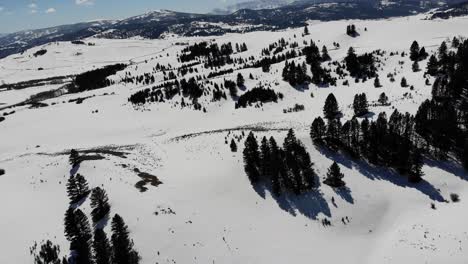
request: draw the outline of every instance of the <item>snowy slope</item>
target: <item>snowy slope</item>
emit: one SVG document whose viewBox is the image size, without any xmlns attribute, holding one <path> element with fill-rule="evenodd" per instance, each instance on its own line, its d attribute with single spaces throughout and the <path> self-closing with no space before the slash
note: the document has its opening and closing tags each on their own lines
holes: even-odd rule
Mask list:
<svg viewBox="0 0 468 264">
<path fill-rule="evenodd" d="M 264 73 L 259 69 L 240 70 L 244 76 L 253 73 L 255 80 L 246 79 L 247 90 L 261 82 L 284 94 L 284 100 L 257 108 L 235 109 L 231 99 L 213 103 L 207 98 L 202 99 L 207 113 L 177 106 L 171 101 L 136 109 L 127 102 L 128 95 L 147 86 L 119 83 L 103 89 L 63 96 L 45 101 L 50 106 L 37 109 L 19 107 L 1 123 L 0 165 L 7 173 L 0 177 L 0 206 L 3 212 L 0 218 L 0 245 L 7 249 L 0 257 L 0 263 L 32 263 L 28 248 L 36 241 L 51 239 L 60 244 L 63 254 L 67 254 L 68 246 L 63 234 L 63 217 L 68 204 L 65 189 L 66 180 L 69 175 L 68 152 L 71 148 L 99 151 L 106 159 L 83 162 L 77 171 L 86 176 L 92 187 L 103 186 L 108 191 L 113 213 L 121 214 L 128 225 L 143 263 L 306 263 L 311 261 L 329 263 L 466 263 L 468 242 L 467 214 L 465 198 L 468 194 L 468 176 L 462 168 L 452 164 L 426 160 L 424 181 L 418 185 L 408 184 L 406 179 L 391 171 L 348 159 L 344 156 L 317 149 L 310 140 L 309 127 L 314 118 L 321 115 L 325 98 L 333 91 L 347 120 L 352 116 L 352 102 L 355 94 L 366 91 L 369 101 L 376 101 L 380 93 L 385 92 L 393 105 L 389 107 L 371 107 L 372 113 L 393 112 L 394 108 L 414 114 L 419 104 L 431 96 L 431 86 L 425 86 L 422 72 L 412 73 L 409 57 L 387 56 L 379 73 L 383 88 L 376 89 L 371 81 L 343 86 L 341 80 L 336 87 L 322 88 L 312 85 L 305 92 L 294 89 L 280 78 L 284 62 L 272 66 L 270 73 Z M 140 74 L 151 71 L 156 63 L 178 65 L 176 54 L 184 47 L 176 44 L 215 40 L 218 44 L 246 42 L 249 51 L 232 56 L 258 58 L 262 49 L 281 38 L 301 43 L 313 39 L 319 47 L 326 44 L 333 60 L 342 60 L 351 45 L 360 53 L 381 49 L 390 52 L 407 52 L 414 39 L 430 53 L 444 40 L 467 35 L 468 21 L 466 17 L 443 20 L 422 20 L 422 15 L 388 20 L 312 22 L 309 27 L 310 35 L 302 38 L 303 27 L 274 32 L 257 32 L 205 38 L 173 37 L 163 40 L 114 40 L 86 39 L 96 46 L 84 46 L 61 42 L 43 46 L 0 60 L 0 82 L 9 83 L 77 73 L 122 61 L 131 65 L 111 78 L 119 81 L 127 71 Z M 244 173 L 241 150 L 232 154 L 225 140 L 253 130 L 265 130 L 255 134 L 259 137 L 274 136 L 281 143 L 289 128 L 295 129 L 298 138 L 306 145 L 318 175 L 324 177 L 333 160 L 337 161 L 345 175 L 348 191 L 336 192 L 325 184 L 305 196 L 274 198 L 267 192 L 253 188 Z M 142 193 L 134 186 L 140 179 L 133 168 L 156 175 L 164 184 Z M 24 90 L 0 91 L 0 103 L 11 104 L 35 93 L 37 88 L 28 88 Z M 385 75 L 397 71 L 397 81 L 404 75 L 415 89 L 401 88 L 399 82 L 391 83 Z M 345 27 L 354 22 L 361 34 L 357 39 L 345 35 Z M 284 114 L 282 110 L 296 103 L 304 104 L 306 111 Z M 95 95 L 81 104 L 67 103 L 70 99 Z M 450 192 L 461 196 L 461 203 L 448 203 Z M 329 218 L 333 226 L 323 228 L 320 219 Z M 43 56 L 33 57 L 34 52 L 44 48 L 49 51 Z M 125 152 L 125 157 L 109 154 L 106 150 Z M 235 80 L 236 73 L 214 79 L 220 83 L 224 77 Z M 332 49 L 332 42 L 340 42 L 341 49 Z M 89 199 L 81 207 L 89 213 Z M 343 224 L 341 218 L 348 216 L 350 223 Z M 157 73 L 156 79 L 161 82 L 163 74 Z M 431 202 L 436 204 L 437 210 L 430 209 Z M 55 89 L 53 85 L 40 89 Z"/>
</svg>

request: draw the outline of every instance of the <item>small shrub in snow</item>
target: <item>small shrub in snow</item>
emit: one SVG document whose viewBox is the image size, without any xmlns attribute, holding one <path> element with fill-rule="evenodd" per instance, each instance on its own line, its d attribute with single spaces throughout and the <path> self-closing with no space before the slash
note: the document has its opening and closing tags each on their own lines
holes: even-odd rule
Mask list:
<svg viewBox="0 0 468 264">
<path fill-rule="evenodd" d="M 451 193 L 450 195 L 451 201 L 455 203 L 460 201 L 459 195 L 454 193 Z"/>
</svg>

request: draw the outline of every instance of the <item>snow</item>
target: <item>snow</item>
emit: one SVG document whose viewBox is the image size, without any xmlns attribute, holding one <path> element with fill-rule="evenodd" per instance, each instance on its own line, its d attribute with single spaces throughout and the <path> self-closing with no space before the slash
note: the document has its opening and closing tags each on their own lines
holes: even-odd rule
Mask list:
<svg viewBox="0 0 468 264">
<path fill-rule="evenodd" d="M 23 107 L 1 123 L 0 165 L 7 173 L 0 178 L 0 232 L 0 245 L 6 250 L 0 256 L 0 263 L 32 263 L 28 248 L 36 241 L 50 239 L 59 244 L 64 255 L 69 248 L 63 234 L 63 217 L 68 204 L 64 185 L 71 170 L 66 152 L 73 148 L 81 150 L 97 149 L 118 150 L 128 153 L 125 158 L 106 154 L 104 160 L 84 161 L 78 171 L 86 177 L 92 187 L 104 186 L 109 195 L 113 212 L 122 215 L 129 226 L 136 247 L 142 256 L 142 263 L 246 263 L 466 263 L 468 242 L 467 211 L 464 197 L 468 197 L 468 174 L 457 165 L 426 160 L 424 183 L 410 185 L 401 175 L 313 147 L 309 134 L 309 126 L 314 118 L 321 115 L 324 99 L 333 91 L 347 120 L 352 116 L 352 101 L 355 94 L 365 92 L 369 101 L 376 101 L 380 93 L 385 92 L 392 103 L 391 107 L 370 107 L 376 115 L 383 111 L 390 115 L 394 108 L 414 114 L 421 102 L 430 97 L 431 87 L 425 85 L 422 72 L 412 73 L 409 57 L 387 56 L 390 51 L 407 52 L 414 39 L 431 54 L 444 39 L 467 34 L 468 19 L 461 18 L 439 21 L 421 20 L 421 15 L 391 20 L 314 22 L 309 28 L 311 35 L 302 37 L 303 28 L 274 32 L 255 32 L 214 37 L 176 37 L 165 40 L 119 40 L 87 39 L 96 46 L 86 46 L 60 42 L 35 48 L 0 60 L 0 82 L 8 83 L 73 74 L 119 62 L 132 63 L 126 70 L 138 75 L 152 70 L 156 63 L 178 65 L 176 55 L 184 47 L 174 43 L 194 43 L 202 41 L 246 43 L 249 50 L 233 57 L 258 57 L 262 49 L 283 37 L 288 41 L 315 40 L 318 46 L 326 45 L 333 60 L 342 59 L 351 45 L 360 53 L 381 49 L 387 51 L 380 75 L 383 88 L 375 89 L 372 80 L 357 84 L 350 80 L 350 87 L 343 86 L 340 79 L 337 87 L 321 88 L 312 85 L 305 91 L 296 90 L 280 79 L 284 62 L 272 66 L 270 73 L 264 73 L 259 69 L 242 69 L 248 90 L 261 82 L 284 94 L 285 98 L 277 104 L 266 104 L 261 108 L 235 109 L 232 99 L 214 103 L 205 98 L 206 113 L 165 103 L 135 109 L 126 101 L 129 95 L 146 87 L 122 84 L 80 94 L 66 95 L 45 101 L 50 107 L 34 109 Z M 257 137 L 273 136 L 281 143 L 289 128 L 293 128 L 310 153 L 317 174 L 322 178 L 334 159 L 341 166 L 349 190 L 338 193 L 324 184 L 308 195 L 278 199 L 251 186 L 243 170 L 241 141 L 239 153 L 231 153 L 224 140 L 230 130 L 235 136 L 259 127 L 269 130 L 256 133 Z M 19 90 L 0 91 L 0 103 L 13 104 L 41 91 L 57 88 L 53 85 Z M 133 168 L 155 175 L 164 183 L 141 194 L 134 186 L 139 180 Z M 282 110 L 296 103 L 305 105 L 305 112 L 283 114 Z M 353 39 L 345 34 L 345 27 L 351 23 L 355 24 L 361 36 Z M 415 87 L 414 91 L 399 86 L 402 75 Z M 95 95 L 81 104 L 67 103 L 70 99 Z M 462 199 L 459 203 L 448 202 L 450 193 L 458 193 Z M 33 58 L 32 53 L 44 48 L 49 51 L 43 56 Z M 393 71 L 398 72 L 395 83 L 391 83 L 386 76 Z M 329 217 L 332 227 L 323 227 L 320 220 Z M 90 208 L 88 199 L 81 207 L 89 214 Z M 118 81 L 125 74 L 121 72 L 111 78 Z M 340 42 L 339 50 L 332 49 L 332 42 Z M 351 220 L 345 226 L 340 219 L 347 216 Z M 160 213 L 170 207 L 176 214 Z M 258 80 L 247 79 L 249 73 L 253 74 Z M 163 74 L 157 73 L 156 79 L 161 82 Z M 436 205 L 437 211 L 430 208 L 431 202 Z M 235 79 L 237 71 L 227 77 Z M 225 76 L 212 79 L 221 82 Z M 421 69 L 427 62 L 420 62 Z M 403 96 L 410 92 L 411 98 Z"/>
</svg>

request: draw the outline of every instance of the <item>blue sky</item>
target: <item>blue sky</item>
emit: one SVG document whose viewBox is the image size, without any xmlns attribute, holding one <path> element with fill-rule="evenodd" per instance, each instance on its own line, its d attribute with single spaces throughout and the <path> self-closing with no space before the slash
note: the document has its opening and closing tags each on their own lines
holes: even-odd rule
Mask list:
<svg viewBox="0 0 468 264">
<path fill-rule="evenodd" d="M 215 8 L 242 1 L 238 0 L 0 0 L 0 33 L 11 33 L 19 30 L 39 28 L 70 23 L 100 19 L 117 19 L 140 14 L 150 10 L 159 9 L 168 9 L 180 11 L 195 12 L 201 13 L 210 11 Z"/>
</svg>

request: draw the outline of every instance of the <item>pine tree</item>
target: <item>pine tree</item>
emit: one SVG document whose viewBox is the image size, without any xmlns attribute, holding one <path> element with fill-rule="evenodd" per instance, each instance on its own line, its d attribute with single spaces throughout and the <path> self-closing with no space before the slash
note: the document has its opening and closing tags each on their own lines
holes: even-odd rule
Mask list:
<svg viewBox="0 0 468 264">
<path fill-rule="evenodd" d="M 66 187 L 67 188 L 67 192 L 70 202 L 70 204 L 73 204 L 77 202 L 79 194 L 78 194 L 76 181 L 75 176 L 71 175 L 68 179 Z"/>
<path fill-rule="evenodd" d="M 230 148 L 232 152 L 237 152 L 237 145 L 235 141 L 233 140 L 235 139 L 231 139 Z"/>
<path fill-rule="evenodd" d="M 245 171 L 252 184 L 258 182 L 260 176 L 259 165 L 260 156 L 258 146 L 257 140 L 252 132 L 250 132 L 246 139 L 245 143 L 245 147 L 243 152 L 244 166 Z"/>
<path fill-rule="evenodd" d="M 308 26 L 307 28 L 307 24 L 304 28 L 304 34 L 305 36 L 310 34 L 309 31 Z"/>
<path fill-rule="evenodd" d="M 418 43 L 416 42 L 418 41 L 413 41 L 413 42 L 410 48 L 410 59 L 413 61 L 415 61 L 419 60 L 419 56 L 420 48 Z"/>
<path fill-rule="evenodd" d="M 375 88 L 379 88 L 383 86 L 381 84 L 378 76 L 376 76 L 374 80 L 374 86 Z"/>
<path fill-rule="evenodd" d="M 280 175 L 281 171 L 283 170 L 282 165 L 283 164 L 281 154 L 277 144 L 274 138 L 270 137 L 269 141 L 270 151 L 270 163 L 271 167 L 270 168 L 271 173 L 270 180 L 271 178 L 272 191 L 275 196 L 279 196 L 281 194 Z"/>
<path fill-rule="evenodd" d="M 133 248 L 134 243 L 129 237 L 129 233 L 128 228 L 123 219 L 117 213 L 113 218 L 111 223 L 112 235 L 111 239 L 112 243 L 112 264 L 138 264 L 140 259 L 138 252 Z"/>
<path fill-rule="evenodd" d="M 368 113 L 368 105 L 367 98 L 365 93 L 361 93 L 363 94 L 359 94 L 355 95 L 353 104 L 354 112 L 356 116 L 360 116 L 364 115 Z"/>
<path fill-rule="evenodd" d="M 271 163 L 270 165 L 271 159 L 271 155 L 270 150 L 269 143 L 266 137 L 263 137 L 260 148 L 261 168 L 260 166 L 261 172 L 261 174 L 265 177 L 270 177 L 271 171 Z"/>
<path fill-rule="evenodd" d="M 109 201 L 106 193 L 105 190 L 99 187 L 97 187 L 93 189 L 91 196 L 91 205 L 92 211 L 91 213 L 93 222 L 95 225 L 102 219 L 108 216 L 110 209 Z"/>
<path fill-rule="evenodd" d="M 338 107 L 338 103 L 335 97 L 331 92 L 326 99 L 325 104 L 323 110 L 324 114 L 327 119 L 332 119 L 336 117 L 339 113 Z"/>
<path fill-rule="evenodd" d="M 411 182 L 417 182 L 421 181 L 424 174 L 422 171 L 423 162 L 422 157 L 420 150 L 414 150 L 412 154 L 410 159 L 411 161 L 411 166 L 408 180 Z"/>
<path fill-rule="evenodd" d="M 240 73 L 238 73 L 237 78 L 237 86 L 239 87 L 243 87 L 245 83 L 245 81 L 243 75 Z"/>
<path fill-rule="evenodd" d="M 401 87 L 405 88 L 408 87 L 407 81 L 405 77 L 404 76 L 401 80 L 401 84 L 400 82 Z"/>
<path fill-rule="evenodd" d="M 76 186 L 76 191 L 77 195 L 76 198 L 77 198 L 76 202 L 86 197 L 90 192 L 88 184 L 85 178 L 85 177 L 80 174 L 78 174 L 75 176 Z"/>
<path fill-rule="evenodd" d="M 427 70 L 427 73 L 432 76 L 436 75 L 438 71 L 438 62 L 437 58 L 433 55 L 431 55 L 431 57 L 429 59 L 426 70 Z"/>
<path fill-rule="evenodd" d="M 329 54 L 326 46 L 324 45 L 322 48 L 322 61 L 327 61 L 331 60 L 331 58 Z"/>
<path fill-rule="evenodd" d="M 326 178 L 324 182 L 326 184 L 332 187 L 336 188 L 341 187 L 345 185 L 345 183 L 342 179 L 344 178 L 344 174 L 342 172 L 341 174 L 340 168 L 336 162 L 333 162 L 333 163 L 328 170 Z"/>
<path fill-rule="evenodd" d="M 378 101 L 381 105 L 387 105 L 388 103 L 388 98 L 384 92 L 380 94 Z"/>
<path fill-rule="evenodd" d="M 445 41 L 444 40 L 441 44 L 441 45 L 438 50 L 438 54 L 439 58 L 440 61 L 445 62 L 447 55 L 447 53 L 448 49 Z"/>
<path fill-rule="evenodd" d="M 75 209 L 69 208 L 66 213 L 64 227 L 65 225 L 65 234 L 67 238 L 70 242 L 70 250 L 74 252 L 73 257 L 74 258 L 73 263 L 80 264 L 93 264 L 93 258 L 91 252 L 91 245 L 90 245 L 92 236 L 91 229 L 89 224 L 88 219 L 84 213 L 79 209 Z"/>
<path fill-rule="evenodd" d="M 41 245 L 40 250 L 37 254 L 34 251 L 34 264 L 61 264 L 59 256 L 60 252 L 60 248 L 58 245 L 54 245 L 50 240 L 47 240 L 46 242 Z"/>
<path fill-rule="evenodd" d="M 111 247 L 108 239 L 106 234 L 103 229 L 95 229 L 94 234 L 94 238 L 92 246 L 93 246 L 93 250 L 94 254 L 95 264 L 111 264 L 112 254 Z"/>
<path fill-rule="evenodd" d="M 74 166 L 73 167 L 79 164 L 80 162 L 80 157 L 78 151 L 77 151 L 74 149 L 73 148 L 70 152 L 70 156 L 69 159 L 70 165 Z"/>
<path fill-rule="evenodd" d="M 310 135 L 314 143 L 315 142 L 320 142 L 322 141 L 324 136 L 325 136 L 326 131 L 326 127 L 325 123 L 321 117 L 316 117 L 312 123 L 311 128 Z"/>
</svg>

